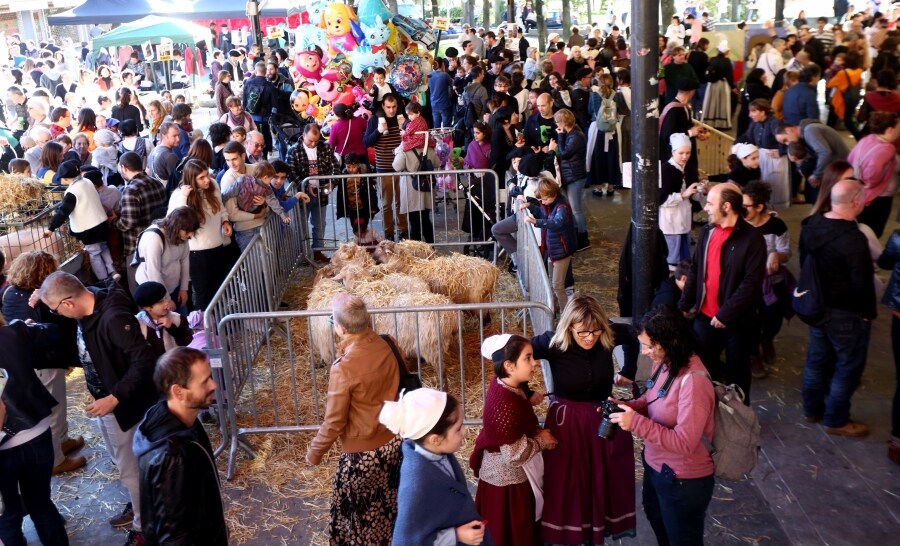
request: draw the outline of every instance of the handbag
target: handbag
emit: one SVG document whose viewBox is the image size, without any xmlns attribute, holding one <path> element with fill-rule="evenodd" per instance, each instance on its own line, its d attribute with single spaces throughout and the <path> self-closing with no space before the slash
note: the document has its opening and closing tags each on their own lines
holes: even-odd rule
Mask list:
<svg viewBox="0 0 900 546">
<path fill-rule="evenodd" d="M 349 140 L 350 130 L 352 127 L 352 118 L 348 122 L 347 133 L 343 144 L 340 153 L 336 151 L 334 153 L 336 163 L 339 169 L 344 169 L 343 156 L 348 140 Z"/>
<path fill-rule="evenodd" d="M 395 357 L 399 370 L 400 378 L 398 390 L 398 394 L 403 391 L 410 391 L 422 388 L 422 383 L 419 376 L 408 371 L 400 354 L 398 349 L 389 335 L 379 335 L 390 347 Z"/>
<path fill-rule="evenodd" d="M 418 161 L 417 172 L 429 172 L 434 170 L 434 165 L 427 155 L 429 134 L 426 133 L 424 146 L 421 154 L 415 149 L 412 150 Z M 411 182 L 413 189 L 423 192 L 431 192 L 433 184 L 433 175 L 423 175 L 413 174 L 411 177 Z"/>
</svg>

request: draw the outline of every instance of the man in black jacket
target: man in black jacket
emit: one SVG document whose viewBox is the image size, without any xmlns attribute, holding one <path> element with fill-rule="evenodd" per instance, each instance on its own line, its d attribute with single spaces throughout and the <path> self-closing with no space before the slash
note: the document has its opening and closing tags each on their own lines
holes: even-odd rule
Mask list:
<svg viewBox="0 0 900 546">
<path fill-rule="evenodd" d="M 104 288 L 86 287 L 73 275 L 63 272 L 55 272 L 45 279 L 39 291 L 40 300 L 55 313 L 78 321 L 77 344 L 88 390 L 95 400 L 84 408 L 88 414 L 95 417 L 108 452 L 120 472 L 120 479 L 129 491 L 131 503 L 122 514 L 111 519 L 110 524 L 115 527 L 126 527 L 133 524 L 126 544 L 142 544 L 138 479 L 138 463 L 132 448 L 132 442 L 138 424 L 147 410 L 158 398 L 152 383 L 155 358 L 153 352 L 142 335 L 129 297 L 115 282 L 109 281 Z"/>
<path fill-rule="evenodd" d="M 765 242 L 761 233 L 742 218 L 743 204 L 741 191 L 736 184 L 718 184 L 710 190 L 705 208 L 709 216 L 709 225 L 700 232 L 691 267 L 678 307 L 688 316 L 694 316 L 694 330 L 698 337 L 701 349 L 699 356 L 715 380 L 738 385 L 745 393 L 745 403 L 749 405 L 751 380 L 750 357 L 757 340 L 753 332 L 758 332 L 756 309 L 761 294 L 767 255 Z M 725 366 L 719 358 L 724 348 L 726 356 Z"/>
<path fill-rule="evenodd" d="M 873 266 L 866 237 L 859 231 L 856 218 L 865 206 L 863 185 L 854 180 L 846 179 L 838 182 L 831 190 L 832 211 L 810 217 L 801 230 L 799 246 L 801 263 L 808 259 L 814 259 L 827 314 L 826 322 L 818 326 L 810 326 L 810 338 L 803 376 L 803 405 L 807 422 L 823 422 L 827 433 L 844 436 L 864 436 L 869 433 L 866 425 L 850 421 L 850 399 L 858 386 L 865 367 L 872 320 L 876 317 L 876 305 Z"/>
<path fill-rule="evenodd" d="M 264 155 L 266 159 L 272 150 L 272 137 L 269 125 L 268 118 L 275 103 L 275 89 L 272 83 L 266 77 L 266 66 L 264 62 L 259 62 L 254 65 L 255 75 L 243 82 L 243 97 L 242 104 L 245 111 L 250 114 L 259 131 L 263 134 L 265 140 Z"/>
<path fill-rule="evenodd" d="M 198 418 L 198 413 L 212 404 L 216 386 L 212 376 L 209 360 L 204 352 L 193 348 L 179 347 L 166 352 L 158 361 L 154 375 L 155 388 L 166 397 L 152 406 L 135 434 L 134 451 L 139 460 L 141 505 L 145 540 L 147 545 L 168 544 L 202 544 L 210 546 L 227 546 L 228 540 L 219 485 L 219 478 L 210 441 Z"/>
<path fill-rule="evenodd" d="M 50 497 L 50 484 L 54 460 L 54 451 L 50 428 L 50 414 L 57 403 L 37 377 L 32 366 L 39 361 L 38 347 L 49 347 L 59 341 L 59 330 L 56 325 L 40 324 L 28 325 L 20 321 L 13 321 L 10 325 L 0 327 L 0 345 L 3 349 L 0 358 L 0 368 L 5 368 L 9 376 L 1 398 L 7 416 L 0 415 L 0 492 L 4 508 L 0 517 L 0 544 L 25 544 L 22 526 L 26 508 L 35 526 L 42 545 L 69 545 L 63 519 Z"/>
</svg>

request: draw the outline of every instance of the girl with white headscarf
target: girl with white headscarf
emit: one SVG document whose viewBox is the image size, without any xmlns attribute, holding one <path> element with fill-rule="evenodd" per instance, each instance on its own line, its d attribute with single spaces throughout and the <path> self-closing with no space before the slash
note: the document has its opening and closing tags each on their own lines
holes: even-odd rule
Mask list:
<svg viewBox="0 0 900 546">
<path fill-rule="evenodd" d="M 668 246 L 667 262 L 671 270 L 681 261 L 690 258 L 691 206 L 690 198 L 697 193 L 699 183 L 686 184 L 684 171 L 691 153 L 691 138 L 685 133 L 674 133 L 669 138 L 673 156 L 667 161 L 662 163 L 660 169 L 659 212 L 659 225 Z"/>
</svg>

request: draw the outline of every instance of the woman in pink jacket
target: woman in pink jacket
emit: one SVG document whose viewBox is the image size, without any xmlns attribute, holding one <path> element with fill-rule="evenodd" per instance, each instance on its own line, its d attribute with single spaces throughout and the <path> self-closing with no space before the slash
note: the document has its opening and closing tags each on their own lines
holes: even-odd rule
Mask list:
<svg viewBox="0 0 900 546">
<path fill-rule="evenodd" d="M 644 454 L 643 505 L 659 544 L 702 545 L 705 515 L 714 489 L 714 462 L 701 437 L 713 438 L 715 397 L 713 387 L 706 369 L 694 351 L 693 333 L 689 323 L 673 306 L 665 306 L 649 311 L 636 327 L 642 351 L 653 362 L 653 372 L 645 393 L 637 400 L 623 401 L 611 399 L 624 412 L 612 413 L 610 420 L 645 440 Z"/>
<path fill-rule="evenodd" d="M 853 167 L 855 176 L 863 182 L 865 189 L 865 208 L 857 219 L 859 223 L 868 225 L 879 239 L 883 233 L 892 206 L 893 196 L 897 188 L 896 170 L 897 166 L 895 141 L 900 137 L 900 115 L 886 112 L 874 112 L 869 116 L 868 127 L 870 134 L 862 138 L 849 154 L 848 160 Z"/>
</svg>

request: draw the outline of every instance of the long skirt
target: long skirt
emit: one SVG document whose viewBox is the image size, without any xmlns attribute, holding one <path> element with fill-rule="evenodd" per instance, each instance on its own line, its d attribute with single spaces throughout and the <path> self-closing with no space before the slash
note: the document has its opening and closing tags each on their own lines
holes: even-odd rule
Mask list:
<svg viewBox="0 0 900 546">
<path fill-rule="evenodd" d="M 373 451 L 340 454 L 334 481 L 331 506 L 330 545 L 335 546 L 357 544 L 390 546 L 394 524 L 397 514 L 397 494 L 400 478 L 400 468 L 402 460 L 401 439 L 397 437 Z"/>
<path fill-rule="evenodd" d="M 597 432 L 601 417 L 594 403 L 571 401 L 556 397 L 548 411 L 546 426 L 559 442 L 557 448 L 543 452 L 545 469 L 544 482 L 544 506 L 541 525 L 541 537 L 544 543 L 578 545 L 589 542 L 595 545 L 603 544 L 605 537 L 616 539 L 635 536 L 636 525 L 635 504 L 635 464 L 632 434 L 619 429 L 612 440 L 599 439 Z"/>
<path fill-rule="evenodd" d="M 777 158 L 769 157 L 772 150 L 764 149 L 760 149 L 759 153 L 761 177 L 763 181 L 769 185 L 771 189 L 771 196 L 769 204 L 772 208 L 779 210 L 789 207 L 791 200 L 791 167 L 787 156 L 781 156 Z"/>
<path fill-rule="evenodd" d="M 704 98 L 702 110 L 702 117 L 701 121 L 715 128 L 725 130 L 730 130 L 732 126 L 731 117 L 732 113 L 731 106 L 732 94 L 731 89 L 726 80 L 720 80 L 720 81 L 708 84 Z"/>
<path fill-rule="evenodd" d="M 494 546 L 530 546 L 539 544 L 535 519 L 535 500 L 533 491 L 528 481 L 506 486 L 494 486 L 479 479 L 475 497 L 476 510 L 487 523 Z"/>
</svg>

